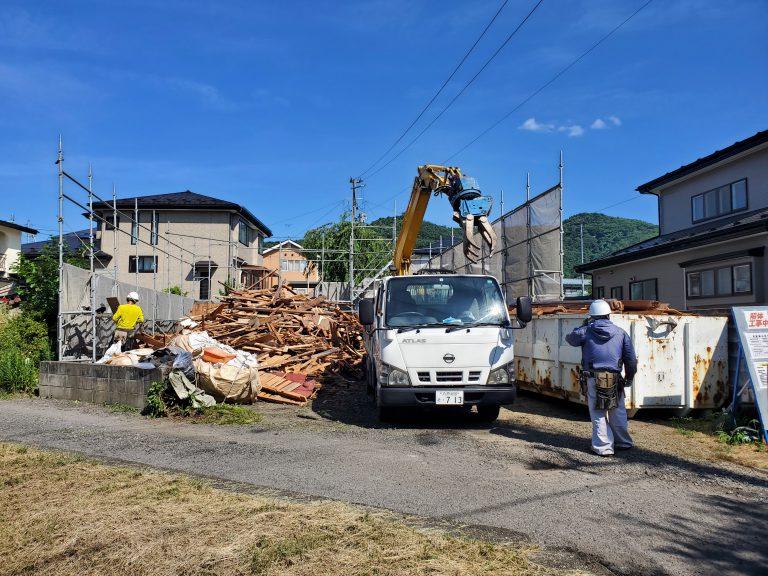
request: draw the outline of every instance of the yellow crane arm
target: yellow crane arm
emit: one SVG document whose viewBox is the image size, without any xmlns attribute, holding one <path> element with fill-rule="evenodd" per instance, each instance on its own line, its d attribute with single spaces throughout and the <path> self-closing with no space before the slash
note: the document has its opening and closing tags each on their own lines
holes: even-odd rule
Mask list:
<svg viewBox="0 0 768 576">
<path fill-rule="evenodd" d="M 431 195 L 446 194 L 453 208 L 453 219 L 461 225 L 464 233 L 464 254 L 470 262 L 477 262 L 481 255 L 481 247 L 476 238 L 476 231 L 493 254 L 496 236 L 487 218 L 491 208 L 491 198 L 482 195 L 473 179 L 464 177 L 459 167 L 452 167 L 427 164 L 419 167 L 414 182 L 409 203 L 404 215 L 400 232 L 398 236 L 393 257 L 394 275 L 406 275 L 410 273 L 411 258 Z"/>
<path fill-rule="evenodd" d="M 459 168 L 436 165 L 424 165 L 418 167 L 418 174 L 415 178 L 408 206 L 404 214 L 400 232 L 397 239 L 393 260 L 394 271 L 396 275 L 406 275 L 410 273 L 411 258 L 424 217 L 430 196 L 441 188 L 448 186 L 450 175 L 461 177 L 461 172 Z"/>
</svg>

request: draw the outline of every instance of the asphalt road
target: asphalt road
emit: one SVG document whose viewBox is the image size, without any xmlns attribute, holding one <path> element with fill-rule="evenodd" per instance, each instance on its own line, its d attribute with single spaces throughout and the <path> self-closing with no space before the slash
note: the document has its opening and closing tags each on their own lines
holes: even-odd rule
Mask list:
<svg viewBox="0 0 768 576">
<path fill-rule="evenodd" d="M 264 423 L 252 426 L 205 426 L 112 413 L 104 408 L 36 399 L 0 401 L 0 439 L 50 448 L 65 449 L 94 457 L 120 460 L 314 496 L 331 498 L 449 521 L 500 528 L 524 535 L 549 548 L 574 551 L 586 559 L 593 558 L 615 574 L 728 575 L 766 574 L 768 562 L 768 475 L 745 468 L 696 462 L 638 447 L 609 460 L 587 453 L 585 439 L 558 426 L 508 425 L 482 426 L 463 420 L 425 418 L 383 428 L 374 424 L 368 407 L 361 401 L 345 402 L 346 410 L 334 411 L 333 402 L 319 402 L 313 412 L 275 407 L 265 408 Z M 514 409 L 536 411 L 538 400 L 527 399 Z M 563 423 L 571 419 L 583 428 L 583 415 L 561 414 Z"/>
</svg>

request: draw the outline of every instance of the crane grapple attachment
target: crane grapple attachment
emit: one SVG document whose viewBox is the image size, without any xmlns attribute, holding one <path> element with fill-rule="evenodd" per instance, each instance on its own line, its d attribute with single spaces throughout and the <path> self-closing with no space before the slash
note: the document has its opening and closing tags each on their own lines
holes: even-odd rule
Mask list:
<svg viewBox="0 0 768 576">
<path fill-rule="evenodd" d="M 497 237 L 488 218 L 492 205 L 492 198 L 482 195 L 475 179 L 467 176 L 456 176 L 451 179 L 450 189 L 447 193 L 449 201 L 454 209 L 453 219 L 462 227 L 464 237 L 463 246 L 464 255 L 471 262 L 477 262 L 482 256 L 481 242 L 489 247 L 489 254 L 494 253 Z"/>
</svg>

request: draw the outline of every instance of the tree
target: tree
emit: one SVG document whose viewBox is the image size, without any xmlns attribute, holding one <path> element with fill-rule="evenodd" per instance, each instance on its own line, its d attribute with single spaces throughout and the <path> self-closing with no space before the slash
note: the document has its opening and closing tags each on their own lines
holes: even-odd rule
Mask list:
<svg viewBox="0 0 768 576">
<path fill-rule="evenodd" d="M 15 264 L 13 271 L 18 277 L 20 281 L 17 291 L 22 299 L 21 307 L 23 312 L 30 314 L 34 318 L 41 320 L 47 325 L 50 334 L 55 335 L 57 326 L 59 283 L 58 254 L 58 240 L 52 238 L 50 242 L 45 243 L 39 255 L 34 260 L 22 254 Z M 64 262 L 83 268 L 89 268 L 88 260 L 81 250 L 74 254 L 65 244 L 64 249 Z"/>
<path fill-rule="evenodd" d="M 308 231 L 302 241 L 305 257 L 322 272 L 322 281 L 349 282 L 349 264 L 350 236 L 352 228 L 350 214 L 343 213 L 339 222 L 327 224 Z M 392 241 L 384 237 L 380 228 L 355 224 L 354 229 L 355 242 L 354 251 L 355 283 L 359 283 L 366 277 L 372 276 L 392 259 Z"/>
</svg>

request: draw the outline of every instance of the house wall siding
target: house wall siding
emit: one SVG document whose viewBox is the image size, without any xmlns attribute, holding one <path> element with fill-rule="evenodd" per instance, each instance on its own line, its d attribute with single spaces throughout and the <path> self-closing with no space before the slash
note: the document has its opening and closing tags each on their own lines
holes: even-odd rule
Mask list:
<svg viewBox="0 0 768 576">
<path fill-rule="evenodd" d="M 156 210 L 159 221 L 157 250 L 158 268 L 156 284 L 158 290 L 178 285 L 189 297 L 200 298 L 200 285 L 192 265 L 193 261 L 211 260 L 218 265 L 211 273 L 210 291 L 211 297 L 215 297 L 228 277 L 235 277 L 234 271 L 231 267 L 234 258 L 239 258 L 248 264 L 262 265 L 262 259 L 258 251 L 258 231 L 252 227 L 250 247 L 238 242 L 239 215 L 226 211 Z M 105 230 L 103 223 L 97 235 L 102 251 L 113 257 L 115 239 L 117 243 L 117 254 L 118 280 L 128 283 L 135 283 L 137 274 L 129 272 L 129 258 L 137 254 L 137 246 L 131 243 L 131 221 L 123 215 L 118 226 L 121 231 Z M 138 256 L 151 256 L 150 234 L 152 209 L 139 209 L 139 223 L 149 229 L 139 228 Z M 138 273 L 138 286 L 152 289 L 154 276 L 150 273 Z M 115 265 L 114 258 L 103 267 L 111 271 Z M 178 247 L 169 245 L 168 241 L 184 248 L 183 255 Z M 111 222 L 111 212 L 102 215 Z M 164 254 L 160 250 L 170 252 L 171 256 Z"/>
<path fill-rule="evenodd" d="M 752 263 L 753 294 L 745 295 L 690 299 L 686 297 L 685 280 L 686 270 L 678 265 L 682 262 L 768 246 L 768 234 L 763 233 L 755 236 L 692 249 L 638 261 L 597 269 L 592 273 L 593 295 L 598 287 L 604 287 L 606 299 L 610 294 L 610 288 L 622 285 L 625 299 L 630 299 L 629 283 L 635 281 L 657 278 L 657 298 L 677 309 L 717 308 L 765 303 L 768 295 L 768 270 L 765 264 L 765 257 L 754 257 L 744 256 L 716 262 L 688 267 L 688 271 L 745 263 Z"/>
<path fill-rule="evenodd" d="M 660 235 L 688 228 L 694 225 L 692 218 L 691 198 L 696 195 L 747 177 L 747 211 L 768 207 L 768 146 L 743 157 L 711 170 L 701 173 L 679 183 L 662 189 L 659 195 L 659 213 Z M 716 224 L 717 218 L 710 221 Z"/>
<path fill-rule="evenodd" d="M 0 226 L 0 261 L 0 277 L 8 277 L 9 272 L 18 260 L 21 250 L 21 242 L 22 232 L 16 229 Z"/>
</svg>

